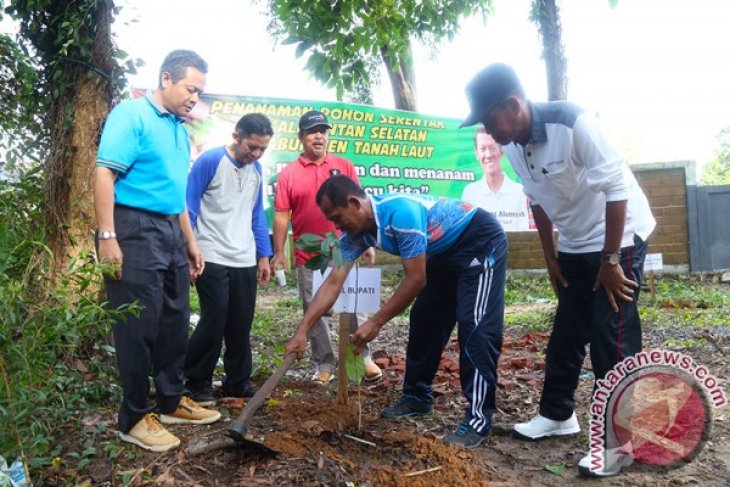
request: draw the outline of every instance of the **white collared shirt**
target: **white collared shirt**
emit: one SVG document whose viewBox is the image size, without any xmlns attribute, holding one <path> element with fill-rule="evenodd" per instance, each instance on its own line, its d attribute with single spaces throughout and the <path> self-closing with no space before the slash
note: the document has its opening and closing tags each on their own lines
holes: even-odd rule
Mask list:
<svg viewBox="0 0 730 487">
<path fill-rule="evenodd" d="M 606 202 L 628 200 L 628 208 L 621 247 L 633 245 L 634 234 L 646 241 L 656 225 L 646 197 L 619 152 L 607 142 L 593 118 L 572 103 L 559 101 L 543 103 L 530 103 L 532 123 L 530 140 L 525 147 L 512 142 L 503 148 L 515 171 L 521 179 L 525 192 L 534 205 L 540 205 L 559 231 L 558 251 L 578 254 L 603 250 L 605 236 Z"/>
</svg>

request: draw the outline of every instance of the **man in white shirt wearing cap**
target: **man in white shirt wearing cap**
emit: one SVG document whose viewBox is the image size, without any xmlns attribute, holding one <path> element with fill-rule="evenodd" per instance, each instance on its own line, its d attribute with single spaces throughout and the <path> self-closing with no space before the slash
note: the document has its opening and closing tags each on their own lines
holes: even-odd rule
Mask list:
<svg viewBox="0 0 730 487">
<path fill-rule="evenodd" d="M 579 107 L 567 101 L 539 103 L 528 101 L 515 72 L 508 65 L 496 63 L 480 71 L 466 87 L 472 112 L 461 126 L 470 126 L 480 122 L 504 149 L 529 198 L 543 249 L 550 280 L 558 298 L 558 306 L 546 356 L 546 374 L 538 415 L 528 422 L 514 425 L 515 436 L 531 440 L 552 436 L 577 434 L 580 429 L 574 410 L 574 395 L 588 342 L 595 378 L 600 380 L 620 361 L 641 351 L 642 347 L 640 320 L 637 305 L 647 241 L 656 224 L 645 196 L 622 157 L 607 141 L 592 118 Z M 616 475 L 634 460 L 627 454 L 613 454 L 613 461 L 598 470 L 591 469 L 589 455 L 580 460 L 579 470 L 583 475 L 600 476 Z M 559 232 L 557 253 L 553 241 L 553 223 Z"/>
</svg>

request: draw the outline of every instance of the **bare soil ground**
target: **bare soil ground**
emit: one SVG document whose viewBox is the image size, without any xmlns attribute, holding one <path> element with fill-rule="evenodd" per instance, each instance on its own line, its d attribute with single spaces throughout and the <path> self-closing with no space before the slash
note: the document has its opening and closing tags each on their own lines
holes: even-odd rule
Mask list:
<svg viewBox="0 0 730 487">
<path fill-rule="evenodd" d="M 730 481 L 730 426 L 727 408 L 715 411 L 713 436 L 698 457 L 684 467 L 662 472 L 644 465 L 634 465 L 615 478 L 589 481 L 578 476 L 576 464 L 586 451 L 587 435 L 533 442 L 521 441 L 510 436 L 511 425 L 536 414 L 542 382 L 547 333 L 532 331 L 518 325 L 505 328 L 505 346 L 500 363 L 498 409 L 491 438 L 482 446 L 470 452 L 447 446 L 440 439 L 460 423 L 464 406 L 458 382 L 458 347 L 453 339 L 445 351 L 435 383 L 436 403 L 433 416 L 402 421 L 385 420 L 379 416 L 380 410 L 399 397 L 408 327 L 406 318 L 397 318 L 390 323 L 372 345 L 377 362 L 385 369 L 383 380 L 373 385 L 350 385 L 348 406 L 336 405 L 336 380 L 328 388 L 317 386 L 307 380 L 314 368 L 306 361 L 296 364 L 249 425 L 251 437 L 278 452 L 271 457 L 249 449 L 228 448 L 193 457 L 186 455 L 184 449 L 162 454 L 149 453 L 120 442 L 113 437 L 115 410 L 92 411 L 64 437 L 69 451 L 78 451 L 86 430 L 100 431 L 99 425 L 109 425 L 103 434 L 91 436 L 97 451 L 114 451 L 113 458 L 97 454 L 83 470 L 71 471 L 60 466 L 47 469 L 37 485 L 44 485 L 279 486 L 533 486 L 593 485 L 612 486 L 728 485 Z M 697 362 L 707 365 L 728 392 L 730 328 L 726 324 L 714 330 L 714 342 L 688 351 Z M 183 447 L 207 439 L 224 438 L 226 425 L 239 411 L 240 403 L 221 401 L 218 406 L 225 416 L 221 422 L 206 427 L 176 426 L 170 428 L 183 440 Z M 584 433 L 587 429 L 587 413 L 593 381 L 588 370 L 578 389 L 578 413 Z M 259 308 L 279 308 L 276 304 L 292 297 L 280 288 L 270 288 L 260 293 Z M 667 330 L 644 329 L 646 347 L 662 346 Z M 544 311 L 553 304 L 529 305 Z M 507 312 L 525 312 L 524 304 Z"/>
</svg>

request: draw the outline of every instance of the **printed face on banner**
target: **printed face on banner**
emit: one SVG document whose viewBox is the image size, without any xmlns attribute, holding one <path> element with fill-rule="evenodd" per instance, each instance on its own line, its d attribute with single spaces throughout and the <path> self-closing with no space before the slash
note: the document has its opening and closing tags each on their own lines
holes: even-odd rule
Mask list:
<svg viewBox="0 0 730 487">
<path fill-rule="evenodd" d="M 475 137 L 475 147 L 478 159 L 482 165 L 486 175 L 495 175 L 501 172 L 501 160 L 503 152 L 500 145 L 496 143 L 492 136 L 485 132 L 477 131 Z"/>
</svg>

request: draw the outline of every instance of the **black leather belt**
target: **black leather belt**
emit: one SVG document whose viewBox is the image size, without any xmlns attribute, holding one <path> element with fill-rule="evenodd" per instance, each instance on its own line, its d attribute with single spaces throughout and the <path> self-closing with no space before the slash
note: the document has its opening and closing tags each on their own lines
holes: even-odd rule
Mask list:
<svg viewBox="0 0 730 487">
<path fill-rule="evenodd" d="M 139 212 L 151 216 L 155 218 L 163 219 L 170 222 L 178 220 L 179 214 L 168 215 L 139 208 L 120 204 L 115 204 L 116 207 Z"/>
</svg>

